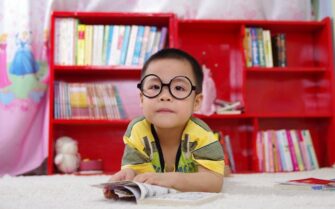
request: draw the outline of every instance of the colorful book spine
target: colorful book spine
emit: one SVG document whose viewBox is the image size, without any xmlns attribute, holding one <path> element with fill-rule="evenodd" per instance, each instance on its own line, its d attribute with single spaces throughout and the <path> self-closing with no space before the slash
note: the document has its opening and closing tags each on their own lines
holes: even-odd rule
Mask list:
<svg viewBox="0 0 335 209">
<path fill-rule="evenodd" d="M 229 135 L 225 135 L 224 140 L 227 147 L 227 150 L 229 159 L 231 166 L 231 168 L 232 172 L 236 172 L 236 167 L 234 158 L 232 148 L 230 139 Z"/>
<path fill-rule="evenodd" d="M 259 52 L 257 32 L 257 28 L 250 28 L 251 38 L 251 45 L 252 49 L 251 47 L 252 53 L 252 66 L 256 67 L 260 66 Z"/>
<path fill-rule="evenodd" d="M 129 45 L 130 34 L 131 30 L 131 26 L 127 25 L 129 26 L 125 26 L 124 38 L 123 41 L 121 50 L 121 54 L 120 63 L 121 65 L 125 65 L 126 61 L 127 53 Z"/>
<path fill-rule="evenodd" d="M 245 58 L 246 66 L 248 67 L 252 67 L 252 44 L 251 37 L 250 28 L 246 27 L 245 30 L 245 34 L 244 38 L 243 43 Z"/>
<path fill-rule="evenodd" d="M 305 143 L 304 138 L 302 134 L 301 130 L 299 130 L 295 133 L 297 133 L 299 141 L 299 144 L 303 160 L 304 164 L 304 166 L 306 169 L 307 170 L 311 170 L 312 168 L 310 159 L 308 155 L 308 152 L 307 147 Z"/>
<path fill-rule="evenodd" d="M 142 42 L 141 53 L 140 51 L 139 65 L 142 66 L 144 64 L 145 54 L 148 47 L 150 31 L 150 26 L 145 26 L 143 38 Z"/>
<path fill-rule="evenodd" d="M 263 40 L 264 46 L 265 62 L 265 66 L 271 68 L 269 67 L 273 67 L 273 58 L 272 49 L 271 38 L 271 34 L 270 30 L 263 30 Z"/>
<path fill-rule="evenodd" d="M 76 64 L 79 65 L 84 65 L 85 61 L 85 35 L 86 25 L 82 24 L 78 24 L 78 29 L 77 34 L 78 32 L 77 41 L 77 60 Z"/>
<path fill-rule="evenodd" d="M 278 144 L 278 140 L 276 135 L 276 131 L 274 130 L 269 130 L 269 133 L 271 138 L 273 150 L 274 167 L 274 171 L 277 172 L 282 171 L 281 161 L 279 148 Z"/>
<path fill-rule="evenodd" d="M 298 131 L 295 130 L 289 130 L 293 143 L 296 156 L 298 164 L 299 170 L 301 171 L 305 170 L 303 161 L 299 145 L 299 140 L 296 132 Z"/>
<path fill-rule="evenodd" d="M 167 35 L 167 27 L 162 27 L 161 31 L 161 35 L 158 47 L 158 50 L 160 50 L 164 48 L 166 43 Z"/>
<path fill-rule="evenodd" d="M 92 56 L 93 38 L 93 26 L 91 25 L 86 25 L 85 36 L 85 53 L 84 64 L 87 65 L 92 65 Z"/>
<path fill-rule="evenodd" d="M 256 143 L 257 156 L 258 162 L 258 170 L 261 172 L 265 171 L 264 166 L 264 154 L 263 149 L 264 145 L 263 143 L 262 132 L 258 132 L 257 134 Z"/>
<path fill-rule="evenodd" d="M 120 25 L 119 28 L 119 33 L 117 47 L 114 57 L 115 56 L 117 57 L 115 58 L 118 66 L 119 65 L 121 64 L 121 52 L 124 40 L 125 35 L 125 31 L 126 27 L 125 25 Z"/>
<path fill-rule="evenodd" d="M 137 25 L 133 25 L 131 28 L 131 29 L 129 44 L 127 53 L 126 62 L 125 64 L 129 66 L 132 64 L 132 63 L 134 52 L 136 41 L 137 34 L 138 30 L 138 26 Z"/>
<path fill-rule="evenodd" d="M 287 135 L 286 130 L 282 129 L 281 130 L 277 130 L 277 136 L 280 141 L 282 146 L 283 146 L 285 159 L 285 166 L 286 170 L 284 171 L 293 171 L 293 166 L 292 159 L 288 142 L 288 138 Z"/>
<path fill-rule="evenodd" d="M 118 43 L 119 34 L 119 30 L 120 26 L 118 25 L 114 25 L 113 28 L 112 42 L 111 44 L 110 55 L 108 64 L 111 65 L 117 65 L 118 63 L 117 57 L 116 54 Z"/>
<path fill-rule="evenodd" d="M 138 30 L 135 43 L 134 52 L 132 61 L 132 65 L 133 65 L 137 66 L 139 63 L 140 56 L 142 44 L 144 33 L 144 28 L 145 30 L 144 26 L 138 26 Z"/>
<path fill-rule="evenodd" d="M 109 25 L 108 30 L 108 34 L 107 43 L 105 47 L 106 53 L 105 59 L 105 63 L 107 66 L 110 62 L 111 50 L 112 41 L 113 37 L 113 33 L 114 27 L 113 25 Z"/>
<path fill-rule="evenodd" d="M 103 39 L 102 52 L 102 56 L 101 60 L 102 59 L 101 63 L 104 65 L 106 65 L 107 64 L 106 60 L 107 62 L 107 53 L 108 49 L 109 35 L 109 27 L 111 26 L 107 25 L 104 25 L 103 28 Z"/>
<path fill-rule="evenodd" d="M 299 171 L 299 166 L 297 160 L 297 155 L 296 155 L 293 143 L 292 136 L 289 130 L 285 130 L 286 132 L 287 139 L 289 147 L 291 157 L 293 165 L 293 170 L 295 171 Z"/>
<path fill-rule="evenodd" d="M 307 129 L 303 130 L 301 130 L 302 134 L 303 137 L 307 148 L 308 155 L 310 159 L 311 164 L 313 169 L 318 169 L 319 167 L 318 161 L 316 155 L 313 143 L 310 131 Z"/>
<path fill-rule="evenodd" d="M 256 29 L 257 37 L 257 44 L 258 50 L 259 64 L 261 67 L 265 67 L 266 66 L 265 59 L 264 45 L 263 38 L 263 30 L 262 28 L 258 28 Z"/>
<path fill-rule="evenodd" d="M 154 42 L 155 36 L 157 31 L 157 27 L 153 26 L 152 26 L 150 30 L 149 36 L 147 49 L 146 49 L 144 61 L 145 61 L 152 55 Z"/>
</svg>

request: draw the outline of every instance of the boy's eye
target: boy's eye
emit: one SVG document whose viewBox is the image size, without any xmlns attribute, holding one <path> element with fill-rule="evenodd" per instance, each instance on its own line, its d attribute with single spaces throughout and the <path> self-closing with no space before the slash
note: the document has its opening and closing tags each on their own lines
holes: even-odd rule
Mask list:
<svg viewBox="0 0 335 209">
<path fill-rule="evenodd" d="M 186 89 L 182 86 L 178 85 L 180 86 L 176 86 L 173 88 L 177 91 L 185 91 Z"/>
<path fill-rule="evenodd" d="M 160 85 L 156 84 L 152 84 L 154 85 L 150 85 L 148 89 L 153 90 L 159 90 L 160 89 Z"/>
</svg>

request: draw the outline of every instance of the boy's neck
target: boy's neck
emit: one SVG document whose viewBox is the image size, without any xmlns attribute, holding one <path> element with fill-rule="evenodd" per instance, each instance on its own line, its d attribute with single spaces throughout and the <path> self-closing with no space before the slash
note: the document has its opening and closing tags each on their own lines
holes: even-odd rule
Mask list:
<svg viewBox="0 0 335 209">
<path fill-rule="evenodd" d="M 179 146 L 181 139 L 185 126 L 178 127 L 174 128 L 165 129 L 154 126 L 160 142 L 161 146 L 174 146 L 178 145 Z"/>
</svg>

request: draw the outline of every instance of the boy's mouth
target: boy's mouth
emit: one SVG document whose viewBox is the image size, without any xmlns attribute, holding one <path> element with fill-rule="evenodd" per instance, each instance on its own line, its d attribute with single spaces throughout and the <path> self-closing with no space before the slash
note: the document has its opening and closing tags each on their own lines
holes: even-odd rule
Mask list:
<svg viewBox="0 0 335 209">
<path fill-rule="evenodd" d="M 159 109 L 155 112 L 162 113 L 174 113 L 174 111 L 168 108 L 161 108 Z"/>
</svg>

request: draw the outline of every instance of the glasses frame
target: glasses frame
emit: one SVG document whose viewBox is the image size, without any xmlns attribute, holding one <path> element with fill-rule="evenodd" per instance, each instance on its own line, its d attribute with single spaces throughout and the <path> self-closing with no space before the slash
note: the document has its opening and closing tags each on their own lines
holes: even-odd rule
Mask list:
<svg viewBox="0 0 335 209">
<path fill-rule="evenodd" d="M 189 96 L 193 93 L 191 92 L 196 90 L 196 86 L 194 86 L 189 78 L 185 76 L 177 76 L 171 79 L 169 83 L 163 83 L 159 76 L 158 76 L 154 74 L 148 74 L 141 79 L 140 83 L 137 84 L 137 88 L 140 89 L 140 90 L 144 96 L 151 99 L 154 98 L 158 97 L 161 93 L 163 89 L 164 86 L 167 86 L 170 94 L 172 97 L 178 100 L 183 100 L 189 97 Z M 187 79 L 188 81 L 191 85 L 191 90 L 188 95 L 182 98 L 179 98 L 174 95 L 171 90 L 171 84 L 174 79 L 180 77 Z M 160 90 L 158 94 L 154 96 L 149 96 L 144 93 L 143 88 L 143 82 L 148 76 L 153 76 L 157 77 L 161 84 L 161 86 Z"/>
</svg>

